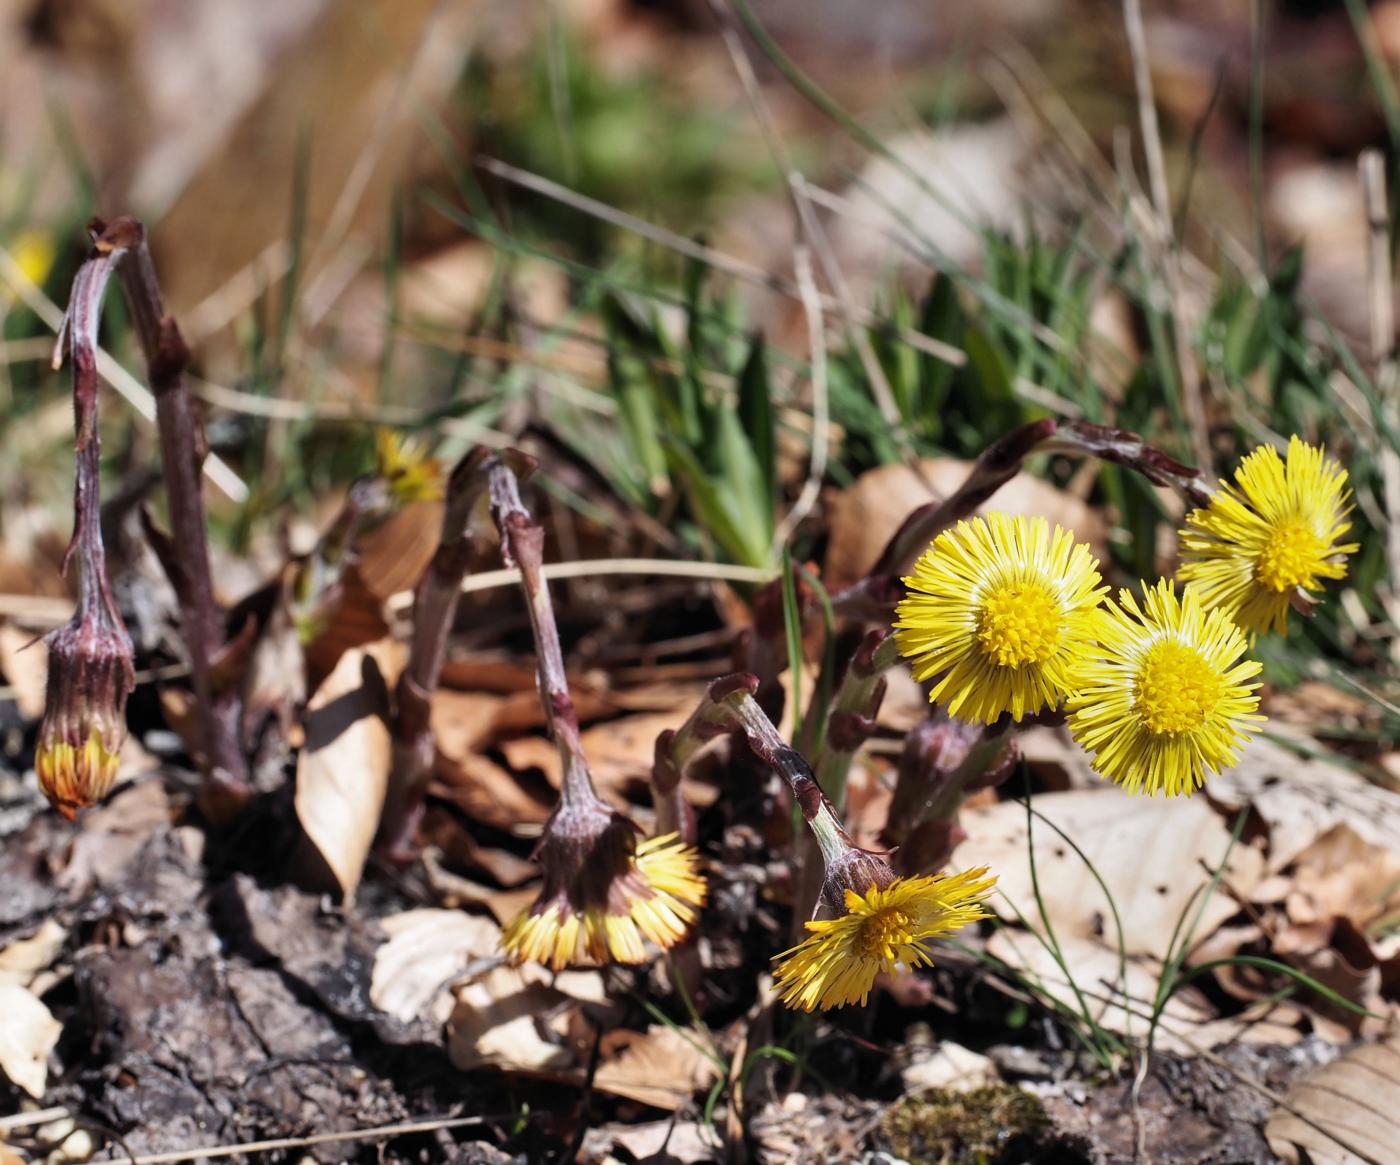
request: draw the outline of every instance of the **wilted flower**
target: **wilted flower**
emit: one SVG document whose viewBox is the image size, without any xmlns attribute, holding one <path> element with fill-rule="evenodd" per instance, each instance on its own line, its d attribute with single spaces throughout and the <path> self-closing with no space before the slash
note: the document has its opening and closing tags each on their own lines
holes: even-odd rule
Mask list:
<svg viewBox="0 0 1400 1165">
<path fill-rule="evenodd" d="M 806 1011 L 866 1003 L 878 973 L 892 971 L 901 964 L 911 969 L 932 964 L 929 940 L 953 933 L 969 923 L 988 916 L 982 903 L 996 882 L 984 866 L 957 874 L 898 878 L 880 856 L 860 850 L 860 859 L 849 863 L 829 865 L 824 900 L 839 889 L 842 901 L 835 917 L 807 922 L 808 938 L 779 956 L 775 977 L 785 1005 Z"/>
<path fill-rule="evenodd" d="M 512 962 L 536 961 L 557 970 L 586 958 L 599 962 L 640 963 L 647 958 L 644 939 L 666 949 L 682 938 L 706 897 L 705 883 L 698 871 L 698 854 L 672 834 L 637 842 L 637 828 L 631 820 L 592 797 L 574 797 L 563 800 L 547 825 L 535 856 L 544 870 L 544 884 L 535 903 L 505 928 L 501 944 Z"/>
<path fill-rule="evenodd" d="M 938 677 L 929 700 L 944 703 L 950 715 L 990 724 L 1006 711 L 1017 721 L 1047 706 L 1056 706 L 1069 689 L 1074 666 L 1092 641 L 1096 609 L 1106 589 L 1099 587 L 1098 564 L 1084 544 L 1075 545 L 1072 534 L 1041 519 L 995 513 L 963 522 L 939 535 L 904 580 L 910 594 L 898 604 L 895 626 L 899 652 L 912 659 L 915 680 Z"/>
<path fill-rule="evenodd" d="M 1323 580 L 1343 579 L 1347 571 L 1345 556 L 1359 549 L 1356 543 L 1339 544 L 1350 527 L 1346 470 L 1320 448 L 1308 445 L 1295 435 L 1290 438 L 1285 461 L 1271 445 L 1262 447 L 1245 457 L 1235 474 L 1235 484 L 1223 483 L 1208 505 L 1187 514 L 1187 528 L 1181 532 L 1183 563 L 1177 575 L 1197 592 L 1205 606 L 1221 608 L 1248 632 L 1284 631 L 1292 596 L 1322 589 Z"/>
<path fill-rule="evenodd" d="M 1100 629 L 1099 651 L 1081 665 L 1077 690 L 1069 701 L 1069 725 L 1075 740 L 1093 755 L 1093 768 L 1132 791 L 1188 793 L 1203 784 L 1208 775 L 1234 764 L 1258 720 L 1258 683 L 1247 683 L 1262 670 L 1258 662 L 1243 658 L 1247 647 L 1245 635 L 1221 608 L 1205 612 L 1195 591 L 1188 587 L 1178 600 L 1172 583 L 1164 579 L 1147 592 L 1141 605 L 1128 591 L 1120 592 L 1120 606 L 1111 604 Z"/>
</svg>

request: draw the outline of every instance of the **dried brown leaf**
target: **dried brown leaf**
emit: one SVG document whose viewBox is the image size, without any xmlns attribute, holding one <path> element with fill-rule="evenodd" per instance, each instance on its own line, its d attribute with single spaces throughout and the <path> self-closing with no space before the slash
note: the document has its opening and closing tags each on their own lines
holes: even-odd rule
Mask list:
<svg viewBox="0 0 1400 1165">
<path fill-rule="evenodd" d="M 499 947 L 500 927 L 488 918 L 455 910 L 424 908 L 403 912 L 380 921 L 389 939 L 376 951 L 371 980 L 370 1001 L 381 1010 L 406 1022 L 421 1018 L 438 1024 L 445 1023 L 452 1010 L 451 981 L 465 973 L 472 961 L 497 955 Z"/>
<path fill-rule="evenodd" d="M 1229 849 L 1230 831 L 1204 798 L 1154 799 L 1101 790 L 1043 794 L 1034 798 L 1034 807 L 1078 845 L 1111 890 L 1124 928 L 1123 943 L 1128 953 L 1164 958 L 1179 918 Z M 969 835 L 954 857 L 959 868 L 986 864 L 998 874 L 998 892 L 989 905 L 1008 922 L 1024 916 L 1034 927 L 1040 925 L 1031 875 L 1026 809 L 1020 802 L 1006 801 L 985 809 L 968 809 L 960 818 Z M 1117 949 L 1112 908 L 1086 863 L 1043 820 L 1033 822 L 1034 861 L 1047 912 L 1058 935 L 1092 939 L 1108 949 Z M 1249 846 L 1236 844 L 1230 854 L 1225 881 L 1243 895 L 1260 879 L 1263 857 Z M 1207 903 L 1193 938 L 1199 942 L 1240 908 L 1222 887 Z"/>
<path fill-rule="evenodd" d="M 297 761 L 295 809 L 305 837 L 296 863 L 306 878 L 322 888 L 338 890 L 347 901 L 354 896 L 381 817 L 391 762 L 387 688 L 378 658 L 368 650 L 357 647 L 346 652 L 310 701 L 305 718 L 306 744 Z"/>
<path fill-rule="evenodd" d="M 15 701 L 22 716 L 28 719 L 36 719 L 43 715 L 47 674 L 47 648 L 42 640 L 33 633 L 9 623 L 0 623 L 0 675 L 7 684 L 15 688 Z"/>
<path fill-rule="evenodd" d="M 367 592 L 380 602 L 399 592 L 413 590 L 436 551 L 441 536 L 444 508 L 441 501 L 417 501 L 409 504 L 357 541 L 356 571 Z"/>
<path fill-rule="evenodd" d="M 0 1025 L 0 1074 L 35 1099 L 43 1098 L 47 1080 L 47 1058 L 57 1043 L 62 1027 L 43 1002 L 18 983 L 0 980 L 0 1016 L 4 1017 Z"/>
<path fill-rule="evenodd" d="M 1236 768 L 1213 777 L 1207 789 L 1212 800 L 1233 810 L 1249 804 L 1269 827 L 1268 872 L 1280 872 L 1332 827 L 1344 823 L 1369 844 L 1393 851 L 1400 850 L 1400 793 L 1376 786 L 1357 773 L 1317 756 L 1302 756 L 1265 738 L 1254 739 Z M 1317 748 L 1313 741 L 1300 741 L 1311 750 Z"/>
<path fill-rule="evenodd" d="M 552 804 L 509 771 L 485 756 L 471 751 L 453 759 L 440 751 L 436 758 L 435 779 L 429 787 L 433 795 L 451 801 L 472 819 L 505 831 L 515 831 L 524 826 L 543 824 L 552 809 Z"/>
<path fill-rule="evenodd" d="M 1354 1048 L 1297 1083 L 1288 1092 L 1284 1104 L 1268 1120 L 1264 1133 L 1272 1151 L 1291 1165 L 1386 1165 L 1396 1160 L 1396 1113 L 1400 1111 L 1400 1034 L 1393 1033 L 1381 1041 Z"/>
<path fill-rule="evenodd" d="M 873 567 L 888 541 L 913 509 L 948 496 L 959 488 L 972 468 L 972 463 L 951 459 L 926 459 L 919 464 L 927 486 L 911 468 L 902 464 L 880 466 L 865 473 L 836 497 L 832 507 L 831 530 L 823 576 L 827 586 L 836 590 L 857 580 Z M 1101 515 L 1081 500 L 1023 472 L 1000 489 L 977 512 L 1001 511 L 1013 514 L 1039 515 L 1074 532 L 1079 540 L 1089 542 L 1100 560 L 1107 558 L 1107 527 Z"/>
<path fill-rule="evenodd" d="M 594 1082 L 598 1090 L 671 1111 L 690 1101 L 694 1094 L 709 1087 L 719 1077 L 718 1065 L 703 1051 L 705 1036 L 692 1028 L 684 1031 L 666 1025 L 651 1025 L 644 1033 L 625 1031 L 607 1033 L 602 1040 L 602 1058 Z"/>
</svg>

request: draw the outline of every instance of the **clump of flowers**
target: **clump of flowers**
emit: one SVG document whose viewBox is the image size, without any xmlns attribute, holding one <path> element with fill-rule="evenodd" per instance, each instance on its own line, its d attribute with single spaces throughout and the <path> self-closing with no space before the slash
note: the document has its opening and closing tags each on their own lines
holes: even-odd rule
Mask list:
<svg viewBox="0 0 1400 1165">
<path fill-rule="evenodd" d="M 1347 573 L 1346 556 L 1358 550 L 1358 544 L 1340 542 L 1350 529 L 1347 472 L 1321 448 L 1307 444 L 1295 435 L 1290 439 L 1285 459 L 1271 446 L 1263 446 L 1245 457 L 1235 474 L 1234 483 L 1224 483 L 1207 506 L 1189 512 L 1181 536 L 1184 557 L 1178 576 L 1199 594 L 1205 606 L 1220 608 L 1248 632 L 1285 631 L 1289 607 L 1296 597 L 1306 603 L 1325 581 L 1342 579 Z"/>
<path fill-rule="evenodd" d="M 1110 603 L 1100 625 L 1098 654 L 1080 666 L 1078 689 L 1068 701 L 1070 730 L 1076 741 L 1093 755 L 1094 769 L 1133 792 L 1177 794 L 1193 792 L 1208 776 L 1234 764 L 1262 715 L 1257 714 L 1259 684 L 1249 682 L 1262 671 L 1259 662 L 1246 658 L 1246 637 L 1223 610 L 1204 610 L 1197 595 L 1189 587 L 1178 599 L 1173 582 L 1163 580 L 1147 591 L 1141 603 L 1125 589 L 1116 604 Z"/>
<path fill-rule="evenodd" d="M 1097 562 L 1085 544 L 1075 545 L 1072 534 L 1039 518 L 996 513 L 962 522 L 937 537 L 904 580 L 909 594 L 898 604 L 894 626 L 900 653 L 911 658 L 916 681 L 939 677 L 930 692 L 931 702 L 943 702 L 951 716 L 990 724 L 1007 711 L 1016 720 L 1058 704 L 1073 685 L 1075 670 L 1092 644 L 1097 609 L 1103 594 Z"/>
</svg>

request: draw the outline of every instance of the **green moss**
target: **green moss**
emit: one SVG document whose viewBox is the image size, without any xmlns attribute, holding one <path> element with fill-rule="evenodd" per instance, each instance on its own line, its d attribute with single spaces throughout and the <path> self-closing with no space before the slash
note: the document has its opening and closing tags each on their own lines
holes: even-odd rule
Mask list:
<svg viewBox="0 0 1400 1165">
<path fill-rule="evenodd" d="M 992 1085 L 968 1091 L 937 1090 L 906 1098 L 886 1112 L 881 1121 L 880 1132 L 890 1151 L 914 1165 L 1008 1165 L 1029 1160 L 1041 1135 L 1048 1130 L 1050 1123 L 1039 1101 L 1026 1091 L 1007 1085 Z"/>
</svg>

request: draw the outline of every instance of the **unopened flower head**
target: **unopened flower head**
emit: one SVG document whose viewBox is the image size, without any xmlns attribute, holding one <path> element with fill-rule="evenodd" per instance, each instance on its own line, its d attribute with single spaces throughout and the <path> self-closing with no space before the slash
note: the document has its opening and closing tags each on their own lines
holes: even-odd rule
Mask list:
<svg viewBox="0 0 1400 1165">
<path fill-rule="evenodd" d="M 939 535 L 903 581 L 910 592 L 898 605 L 895 626 L 899 651 L 912 660 L 915 679 L 922 681 L 938 676 L 929 699 L 943 703 L 951 716 L 991 724 L 1005 711 L 1017 719 L 1057 704 L 1069 689 L 1074 667 L 1091 642 L 1096 609 L 1107 589 L 1099 587 L 1098 564 L 1085 544 L 1075 545 L 1072 534 L 1039 518 L 994 513 L 963 522 Z"/>
<path fill-rule="evenodd" d="M 1247 637 L 1222 609 L 1206 611 L 1191 587 L 1178 598 L 1171 581 L 1161 580 L 1140 603 L 1127 591 L 1120 592 L 1120 605 L 1110 604 L 1101 621 L 1099 650 L 1081 664 L 1076 692 L 1069 698 L 1069 725 L 1074 739 L 1092 755 L 1094 769 L 1130 790 L 1171 795 L 1193 792 L 1210 775 L 1234 764 L 1261 717 L 1257 713 L 1259 684 L 1248 682 L 1260 672 L 1261 664 L 1245 657 Z"/>
<path fill-rule="evenodd" d="M 100 600 L 80 612 L 71 623 L 51 633 L 46 640 L 49 650 L 46 704 L 35 753 L 35 766 L 42 791 L 57 810 L 71 821 L 79 809 L 92 805 L 106 795 L 116 779 L 122 746 L 126 736 L 125 703 L 134 683 L 131 642 L 121 622 Z"/>
<path fill-rule="evenodd" d="M 911 969 L 933 964 L 929 942 L 988 915 L 983 903 L 996 882 L 984 867 L 953 874 L 871 880 L 863 889 L 845 888 L 840 912 L 835 917 L 807 922 L 808 938 L 777 957 L 776 981 L 786 1005 L 806 1011 L 866 1003 L 877 975 L 903 965 Z"/>
<path fill-rule="evenodd" d="M 644 939 L 666 949 L 683 937 L 706 898 L 705 882 L 698 872 L 698 854 L 673 834 L 637 841 L 634 823 L 596 801 L 561 805 L 551 819 L 537 853 L 546 878 L 538 900 L 503 931 L 502 946 L 513 964 L 533 960 L 557 970 L 586 958 L 597 962 L 640 963 L 648 958 Z"/>
<path fill-rule="evenodd" d="M 1340 542 L 1350 528 L 1346 470 L 1320 449 L 1292 436 L 1284 460 L 1272 446 L 1260 447 L 1242 460 L 1232 484 L 1225 482 L 1206 507 L 1189 512 L 1181 538 L 1184 561 L 1177 575 L 1199 594 L 1204 605 L 1223 609 L 1243 628 L 1252 633 L 1285 630 L 1290 602 L 1296 594 L 1320 590 L 1324 581 L 1342 579 L 1347 571 L 1346 556 L 1358 550 L 1358 544 Z"/>
</svg>

